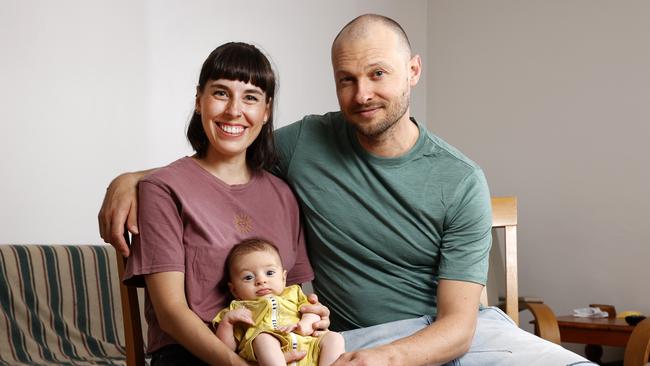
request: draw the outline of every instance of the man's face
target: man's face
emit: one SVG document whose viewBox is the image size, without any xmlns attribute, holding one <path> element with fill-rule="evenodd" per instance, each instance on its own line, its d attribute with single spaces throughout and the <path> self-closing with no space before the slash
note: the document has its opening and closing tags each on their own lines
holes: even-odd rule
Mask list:
<svg viewBox="0 0 650 366">
<path fill-rule="evenodd" d="M 368 137 L 378 137 L 403 118 L 408 118 L 410 87 L 415 85 L 419 71 L 418 67 L 414 80 L 412 62 L 419 62 L 419 58 L 410 59 L 403 47 L 399 44 L 397 35 L 385 27 L 375 25 L 368 34 L 357 37 L 345 37 L 338 40 L 333 50 L 332 59 L 338 99 L 341 110 L 346 120 L 354 125 L 359 133 Z"/>
</svg>

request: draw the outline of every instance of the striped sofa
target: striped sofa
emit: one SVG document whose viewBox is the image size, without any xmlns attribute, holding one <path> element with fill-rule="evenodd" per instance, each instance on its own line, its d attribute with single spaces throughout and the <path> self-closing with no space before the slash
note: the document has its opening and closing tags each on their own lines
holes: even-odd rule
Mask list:
<svg viewBox="0 0 650 366">
<path fill-rule="evenodd" d="M 115 252 L 111 246 L 80 245 L 76 246 L 62 245 L 0 245 L 0 365 L 125 365 L 124 337 Z"/>
</svg>

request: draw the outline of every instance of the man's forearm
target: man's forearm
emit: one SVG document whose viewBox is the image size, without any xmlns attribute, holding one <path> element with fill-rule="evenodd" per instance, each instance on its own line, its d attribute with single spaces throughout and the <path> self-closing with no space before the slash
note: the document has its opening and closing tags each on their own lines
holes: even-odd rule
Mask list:
<svg viewBox="0 0 650 366">
<path fill-rule="evenodd" d="M 156 167 L 150 169 L 132 172 L 123 173 L 114 178 L 109 185 L 109 190 L 111 185 L 122 184 L 127 184 L 130 186 L 137 186 L 137 183 L 146 176 L 161 168 Z"/>
<path fill-rule="evenodd" d="M 434 323 L 410 336 L 396 341 L 388 345 L 389 349 L 403 355 L 404 365 L 437 365 L 446 363 L 463 355 L 469 350 L 475 332 L 477 320 L 480 294 L 484 286 L 470 282 L 447 280 L 440 280 L 437 295 L 438 302 L 437 306 L 438 310 L 437 317 Z"/>
<path fill-rule="evenodd" d="M 403 357 L 401 364 L 408 365 L 442 365 L 461 356 L 467 352 L 471 344 L 475 329 L 475 325 L 460 326 L 468 320 L 462 319 L 458 316 L 451 316 L 437 320 L 431 325 L 408 337 L 397 340 L 385 346 L 389 350 L 394 353 Z"/>
<path fill-rule="evenodd" d="M 112 180 L 108 187 L 98 216 L 100 236 L 104 239 L 105 242 L 110 243 L 124 256 L 129 256 L 130 252 L 129 248 L 124 238 L 124 231 L 125 223 L 130 232 L 134 234 L 139 233 L 137 222 L 137 186 L 139 181 L 148 174 L 159 168 L 157 168 L 130 173 L 124 173 Z"/>
</svg>

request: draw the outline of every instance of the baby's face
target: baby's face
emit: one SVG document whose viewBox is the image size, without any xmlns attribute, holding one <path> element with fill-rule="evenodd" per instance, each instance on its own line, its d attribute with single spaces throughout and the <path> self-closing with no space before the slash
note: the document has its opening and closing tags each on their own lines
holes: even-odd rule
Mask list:
<svg viewBox="0 0 650 366">
<path fill-rule="evenodd" d="M 242 255 L 233 262 L 230 273 L 231 281 L 229 285 L 231 293 L 239 300 L 253 300 L 270 294 L 279 295 L 284 291 L 286 280 L 286 272 L 282 267 L 281 260 L 277 254 L 267 251 L 258 251 Z"/>
</svg>

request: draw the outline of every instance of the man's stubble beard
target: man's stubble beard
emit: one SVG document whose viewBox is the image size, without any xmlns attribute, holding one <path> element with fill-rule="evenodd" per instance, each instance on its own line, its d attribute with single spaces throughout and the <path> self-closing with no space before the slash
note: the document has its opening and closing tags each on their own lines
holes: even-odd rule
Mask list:
<svg viewBox="0 0 650 366">
<path fill-rule="evenodd" d="M 361 135 L 369 139 L 375 140 L 380 139 L 385 135 L 389 133 L 390 131 L 404 115 L 408 110 L 410 103 L 409 97 L 407 92 L 404 92 L 396 104 L 394 108 L 385 108 L 385 110 L 390 112 L 383 119 L 373 124 L 364 124 L 362 125 L 353 123 L 355 130 Z"/>
</svg>

